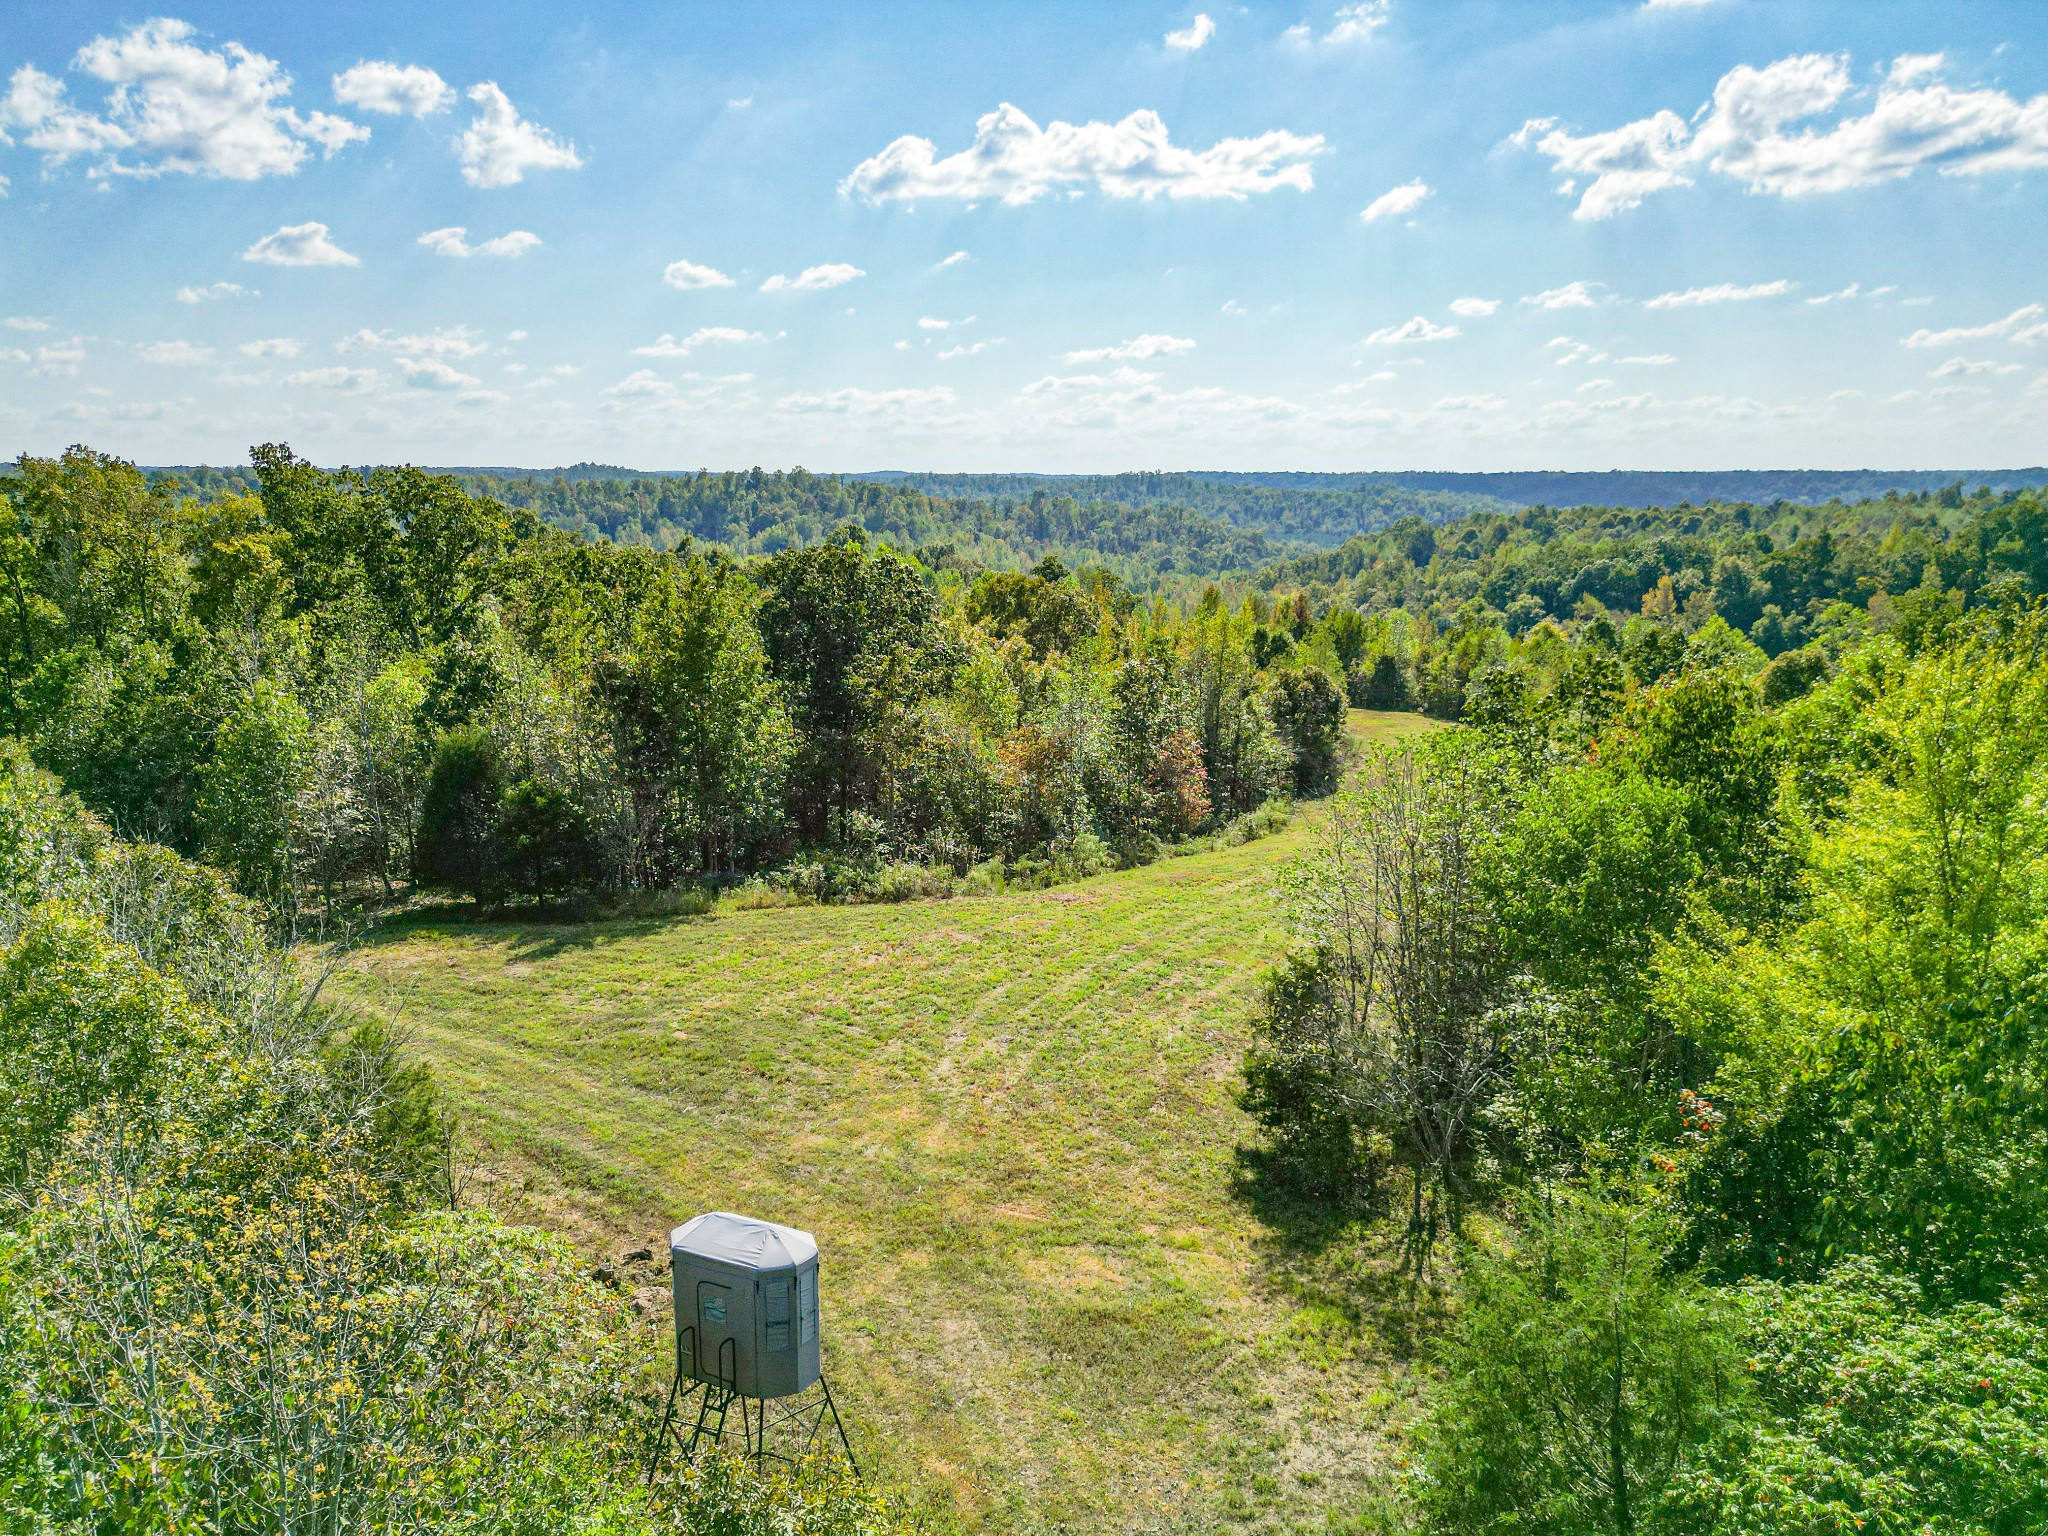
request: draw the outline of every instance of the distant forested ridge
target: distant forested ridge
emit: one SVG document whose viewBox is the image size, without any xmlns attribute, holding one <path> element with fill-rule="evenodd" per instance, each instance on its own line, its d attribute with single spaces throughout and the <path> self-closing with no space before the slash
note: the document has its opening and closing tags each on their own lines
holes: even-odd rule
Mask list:
<svg viewBox="0 0 2048 1536">
<path fill-rule="evenodd" d="M 1344 524 L 1334 537 L 1282 537 L 1263 527 L 1170 501 L 1133 506 L 1117 500 L 1043 491 L 1020 498 L 951 499 L 914 486 L 809 473 L 802 468 L 652 475 L 581 465 L 549 472 L 479 468 L 444 470 L 472 494 L 533 513 L 551 527 L 586 538 L 670 552 L 705 543 L 745 557 L 813 543 L 849 524 L 898 548 L 923 550 L 931 563 L 984 569 L 1025 570 L 1049 555 L 1106 567 L 1142 591 L 1253 569 L 1314 543 L 1328 544 L 1390 519 Z M 183 466 L 147 472 L 205 500 L 257 490 L 252 470 Z"/>
<path fill-rule="evenodd" d="M 1436 526 L 1533 507 L 1687 508 L 1729 504 L 1810 506 L 1969 490 L 2002 495 L 2048 485 L 2048 469 L 1909 471 L 1790 471 L 1445 473 L 1148 472 L 1111 475 L 958 474 L 903 472 L 820 475 L 802 469 L 649 473 L 611 465 L 580 463 L 551 470 L 471 465 L 431 471 L 455 476 L 472 493 L 530 511 L 562 531 L 664 551 L 707 542 L 739 555 L 764 554 L 814 541 L 846 523 L 904 549 L 927 548 L 982 568 L 1024 570 L 1048 555 L 1105 566 L 1140 590 L 1172 589 L 1384 531 L 1408 518 Z M 151 477 L 172 476 L 202 499 L 254 491 L 251 471 L 200 466 L 151 469 Z"/>
<path fill-rule="evenodd" d="M 1715 502 L 1850 502 L 1881 497 L 1890 492 L 1930 492 L 1958 482 L 2002 492 L 2048 486 L 2048 466 L 2018 469 L 1876 470 L 1393 472 L 1154 472 L 1106 476 L 882 472 L 848 477 L 914 485 L 931 494 L 955 497 L 1028 496 L 1037 491 L 1119 501 L 1129 505 L 1166 499 L 1206 510 L 1250 526 L 1250 521 L 1229 511 L 1251 492 L 1268 493 L 1276 504 L 1350 506 L 1365 512 L 1384 507 L 1395 517 L 1412 514 L 1437 522 L 1488 508 L 1485 504 L 1646 507 Z M 1370 532 L 1376 524 L 1364 521 L 1354 532 Z"/>
<path fill-rule="evenodd" d="M 1272 538 L 1328 546 L 1412 516 L 1435 524 L 1483 512 L 1513 510 L 1516 504 L 1487 491 L 1463 488 L 1410 486 L 1381 476 L 1143 472 L 1100 476 L 988 474 L 881 473 L 847 478 L 916 488 L 931 496 L 1033 506 L 1059 497 L 1138 510 L 1169 506 L 1188 508 L 1236 528 L 1259 531 Z"/>
<path fill-rule="evenodd" d="M 1897 493 L 1852 505 L 1734 504 L 1639 510 L 1612 507 L 1536 508 L 1433 527 L 1415 518 L 1332 549 L 1283 561 L 1261 573 L 1255 585 L 1268 592 L 1306 591 L 1313 605 L 1427 612 L 1442 620 L 1475 601 L 1513 634 L 1522 634 L 1547 617 L 1563 621 L 1595 608 L 1620 612 L 1683 611 L 1696 622 L 1717 614 L 1772 655 L 1800 643 L 1830 603 L 1878 610 L 1923 586 L 1973 597 L 1979 585 L 2006 573 L 2021 575 L 2038 590 L 2048 579 L 2048 533 L 2039 497 L 1951 485 L 1932 493 Z"/>
</svg>

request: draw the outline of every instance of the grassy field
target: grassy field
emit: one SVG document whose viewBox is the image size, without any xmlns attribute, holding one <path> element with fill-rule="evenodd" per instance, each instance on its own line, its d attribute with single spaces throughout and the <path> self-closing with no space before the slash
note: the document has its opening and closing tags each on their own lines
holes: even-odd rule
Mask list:
<svg viewBox="0 0 2048 1536">
<path fill-rule="evenodd" d="M 811 1229 L 821 1242 L 827 1367 L 863 1457 L 925 1507 L 937 1527 L 1010 1532 L 1319 1529 L 1351 1511 L 1397 1450 L 1408 1394 L 1397 1337 L 1360 1312 L 1338 1272 L 1370 1265 L 1357 1248 L 1305 1250 L 1262 1222 L 1235 1187 L 1236 1153 L 1248 1127 L 1234 1100 L 1255 978 L 1279 947 L 1271 878 L 1316 812 L 1273 838 L 1042 892 L 895 906 L 789 908 L 564 927 L 409 919 L 375 934 L 337 979 L 351 996 L 406 1023 L 462 1107 L 483 1158 L 475 1195 L 614 1257 L 702 1209 L 737 1209 Z M 1416 716 L 1353 716 L 1354 734 L 1383 738 L 1418 726 Z"/>
</svg>

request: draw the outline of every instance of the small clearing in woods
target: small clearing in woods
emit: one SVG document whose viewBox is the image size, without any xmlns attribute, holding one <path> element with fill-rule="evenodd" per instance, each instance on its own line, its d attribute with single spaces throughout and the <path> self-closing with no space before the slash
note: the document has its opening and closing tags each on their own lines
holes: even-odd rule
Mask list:
<svg viewBox="0 0 2048 1536">
<path fill-rule="evenodd" d="M 1283 834 L 1048 891 L 905 905 L 787 908 L 569 926 L 462 922 L 437 913 L 393 922 L 351 954 L 337 984 L 410 1029 L 460 1106 L 481 1164 L 469 1192 L 513 1217 L 562 1230 L 613 1261 L 704 1209 L 737 1209 L 812 1230 L 822 1248 L 827 1365 L 863 1458 L 921 1503 L 937 1528 L 1029 1532 L 1325 1529 L 1392 1462 L 1410 1403 L 1400 1330 L 1362 1301 L 1378 1265 L 1356 1235 L 1315 1249 L 1285 1242 L 1235 1189 L 1236 1153 L 1249 1127 L 1234 1102 L 1256 978 L 1281 947 L 1272 877 L 1320 811 L 1310 805 Z M 1352 714 L 1354 735 L 1384 739 L 1426 725 L 1418 716 Z M 632 1265 L 629 1282 L 663 1283 Z"/>
</svg>

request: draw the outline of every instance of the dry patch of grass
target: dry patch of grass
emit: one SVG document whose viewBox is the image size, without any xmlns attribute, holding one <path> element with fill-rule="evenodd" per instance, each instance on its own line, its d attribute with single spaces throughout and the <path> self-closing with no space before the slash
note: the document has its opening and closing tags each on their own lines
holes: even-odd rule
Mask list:
<svg viewBox="0 0 2048 1536">
<path fill-rule="evenodd" d="M 1368 1322 L 1324 1301 L 1234 1190 L 1234 1151 L 1249 1129 L 1234 1100 L 1256 976 L 1279 946 L 1271 876 L 1302 836 L 1299 825 L 1275 837 L 1050 891 L 897 906 L 794 907 L 574 926 L 467 924 L 422 915 L 394 924 L 352 955 L 337 983 L 410 1027 L 467 1116 L 487 1164 L 475 1191 L 508 1214 L 557 1228 L 612 1256 L 705 1209 L 745 1210 L 813 1230 L 822 1246 L 827 1365 L 864 1457 L 919 1498 L 939 1526 L 1018 1532 L 1317 1529 L 1347 1511 L 1386 1460 L 1408 1396 L 1397 1350 Z M 1353 714 L 1354 734 L 1380 737 L 1418 722 Z"/>
</svg>

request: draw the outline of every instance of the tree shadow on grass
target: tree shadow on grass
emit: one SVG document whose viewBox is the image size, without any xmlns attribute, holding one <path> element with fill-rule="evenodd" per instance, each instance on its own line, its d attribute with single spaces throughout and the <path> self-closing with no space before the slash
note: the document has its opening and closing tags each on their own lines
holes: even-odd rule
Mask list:
<svg viewBox="0 0 2048 1536">
<path fill-rule="evenodd" d="M 707 914 L 687 913 L 645 916 L 593 916 L 543 907 L 481 908 L 473 902 L 453 900 L 413 906 L 372 925 L 346 943 L 348 952 L 367 952 L 414 942 L 425 938 L 472 937 L 509 946 L 513 958 L 527 962 L 586 952 L 664 932 L 677 926 L 711 920 Z"/>
<path fill-rule="evenodd" d="M 1311 1310 L 1341 1316 L 1352 1331 L 1373 1337 L 1392 1359 L 1406 1364 L 1424 1356 L 1449 1319 L 1445 1273 L 1418 1276 L 1403 1265 L 1404 1223 L 1389 1207 L 1386 1190 L 1316 1188 L 1264 1148 L 1238 1148 L 1233 1190 L 1268 1234 L 1258 1244 L 1271 1282 Z"/>
</svg>

